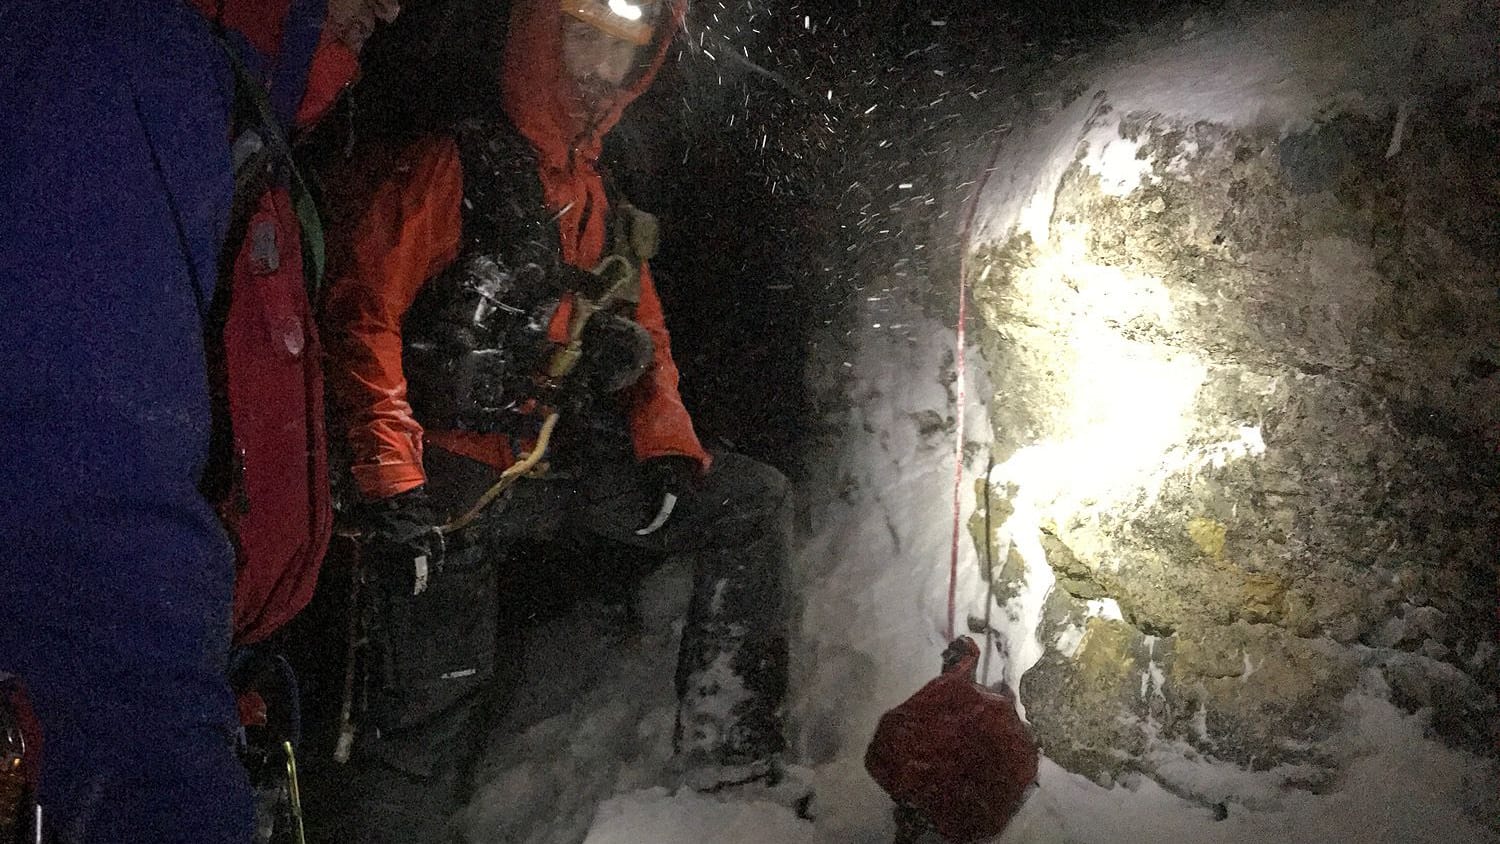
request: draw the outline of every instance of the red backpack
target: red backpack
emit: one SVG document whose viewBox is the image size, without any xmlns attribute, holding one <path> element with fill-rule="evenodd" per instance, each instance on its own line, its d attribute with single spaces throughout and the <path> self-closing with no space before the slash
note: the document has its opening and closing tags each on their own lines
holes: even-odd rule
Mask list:
<svg viewBox="0 0 1500 844">
<path fill-rule="evenodd" d="M 234 641 L 239 646 L 262 640 L 292 618 L 310 600 L 332 531 L 323 395 L 322 354 L 305 284 L 298 223 L 288 188 L 278 187 L 263 193 L 251 214 L 244 241 L 235 259 L 223 332 L 225 383 L 235 469 L 229 494 L 219 507 L 237 548 L 234 618 Z"/>
<path fill-rule="evenodd" d="M 221 295 L 216 308 L 221 333 L 216 370 L 221 463 L 228 464 L 214 496 L 238 553 L 232 625 L 236 647 L 264 640 L 298 613 L 310 600 L 331 535 L 332 513 L 327 460 L 322 355 L 309 297 L 322 272 L 322 229 L 281 127 L 292 123 L 316 44 L 317 26 L 294 26 L 298 14 L 321 16 L 321 3 L 295 3 L 269 91 L 246 69 L 231 42 L 223 42 L 236 72 L 236 194 L 221 269 Z"/>
<path fill-rule="evenodd" d="M 1020 718 L 1008 691 L 993 691 L 973 680 L 980 650 L 971 637 L 957 638 L 944 653 L 944 672 L 903 703 L 882 716 L 865 758 L 866 770 L 903 810 L 914 812 L 950 842 L 975 842 L 999 836 L 1025 799 L 1038 775 L 1039 751 L 1026 724 Z"/>
</svg>

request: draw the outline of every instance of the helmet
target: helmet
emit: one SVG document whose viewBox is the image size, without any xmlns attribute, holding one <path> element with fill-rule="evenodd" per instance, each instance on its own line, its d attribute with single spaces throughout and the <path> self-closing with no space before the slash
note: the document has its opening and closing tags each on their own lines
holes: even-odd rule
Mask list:
<svg viewBox="0 0 1500 844">
<path fill-rule="evenodd" d="M 562 12 L 611 36 L 641 46 L 650 44 L 654 36 L 654 19 L 656 12 L 656 3 L 651 0 L 560 0 Z"/>
</svg>

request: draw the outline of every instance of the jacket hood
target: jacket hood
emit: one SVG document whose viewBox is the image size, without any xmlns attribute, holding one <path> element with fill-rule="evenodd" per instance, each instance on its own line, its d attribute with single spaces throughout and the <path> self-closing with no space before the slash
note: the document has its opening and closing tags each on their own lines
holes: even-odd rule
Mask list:
<svg viewBox="0 0 1500 844">
<path fill-rule="evenodd" d="M 563 15 L 558 0 L 514 0 L 501 70 L 502 103 L 508 118 L 536 149 L 545 167 L 568 167 L 573 152 L 591 164 L 601 155 L 603 137 L 617 124 L 626 107 L 648 88 L 665 59 L 674 31 L 681 25 L 687 0 L 663 0 L 653 43 L 642 50 L 650 50 L 650 60 L 623 86 L 618 96 L 587 124 L 580 123 L 569 107 L 576 95 L 576 86 L 564 67 L 562 44 Z"/>
<path fill-rule="evenodd" d="M 325 115 L 343 89 L 357 77 L 359 70 L 358 56 L 326 29 L 327 0 L 191 0 L 191 4 L 217 29 L 221 29 L 250 71 L 268 84 L 271 103 L 287 130 L 307 128 Z"/>
<path fill-rule="evenodd" d="M 563 261 L 583 269 L 594 268 L 605 250 L 608 200 L 602 179 L 595 166 L 602 149 L 603 136 L 617 123 L 625 108 L 649 86 L 663 62 L 673 33 L 682 21 L 686 0 L 665 0 L 648 62 L 621 90 L 618 96 L 587 124 L 582 124 L 569 107 L 577 90 L 564 65 L 562 46 L 563 14 L 559 0 L 514 0 L 501 70 L 502 107 L 512 123 L 529 142 L 538 155 L 538 173 L 548 208 L 556 214 Z"/>
</svg>

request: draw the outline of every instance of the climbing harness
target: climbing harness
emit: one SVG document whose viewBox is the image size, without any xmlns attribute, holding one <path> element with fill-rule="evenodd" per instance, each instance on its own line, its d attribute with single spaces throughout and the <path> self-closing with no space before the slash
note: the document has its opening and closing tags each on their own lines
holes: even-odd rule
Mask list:
<svg viewBox="0 0 1500 844">
<path fill-rule="evenodd" d="M 607 285 L 597 297 L 589 297 L 580 292 L 574 293 L 566 343 L 551 356 L 545 371 L 545 387 L 554 392 L 560 388 L 562 381 L 574 371 L 582 358 L 584 329 L 595 315 L 623 301 L 638 299 L 640 286 L 639 272 L 629 256 L 616 253 L 607 256 L 590 272 Z M 534 446 L 520 461 L 503 471 L 496 483 L 486 490 L 467 511 L 437 529 L 441 536 L 451 535 L 468 527 L 501 495 L 523 477 L 536 470 L 547 450 L 553 432 L 560 418 L 559 412 L 554 410 L 546 416 Z M 633 243 L 631 250 L 638 253 Z"/>
</svg>

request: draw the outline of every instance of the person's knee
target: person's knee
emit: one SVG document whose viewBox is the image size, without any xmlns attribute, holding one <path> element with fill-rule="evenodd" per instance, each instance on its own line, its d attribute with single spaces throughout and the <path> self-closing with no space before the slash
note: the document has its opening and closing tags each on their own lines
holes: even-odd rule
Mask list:
<svg viewBox="0 0 1500 844">
<path fill-rule="evenodd" d="M 724 497 L 736 510 L 773 516 L 789 506 L 792 488 L 785 475 L 774 467 L 737 453 L 715 454 L 715 463 L 709 478 L 709 487 L 705 493 Z"/>
</svg>

